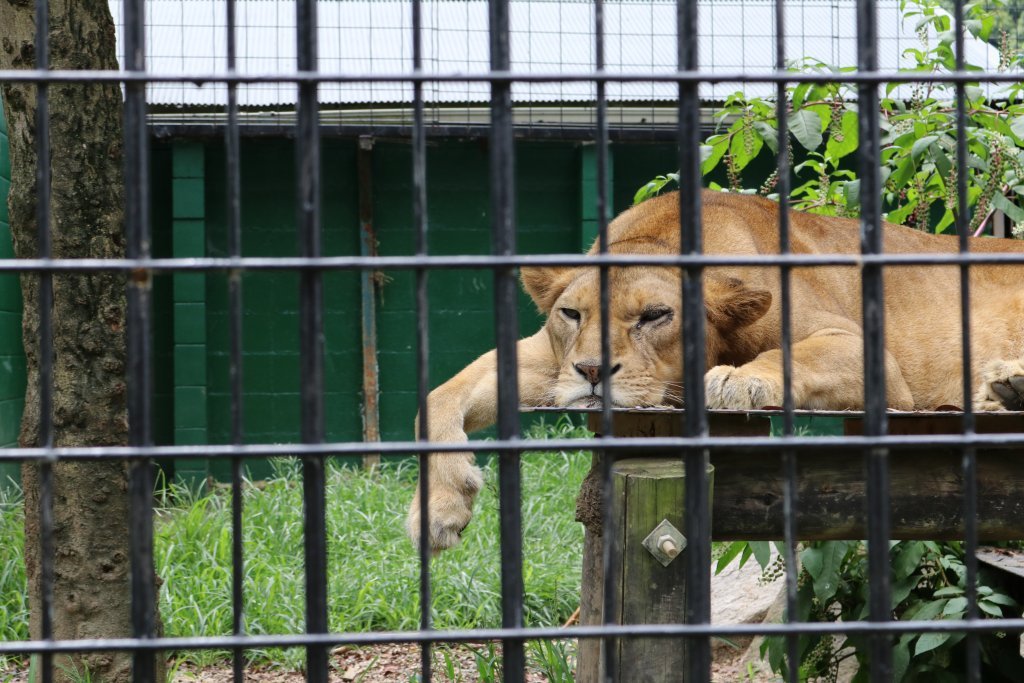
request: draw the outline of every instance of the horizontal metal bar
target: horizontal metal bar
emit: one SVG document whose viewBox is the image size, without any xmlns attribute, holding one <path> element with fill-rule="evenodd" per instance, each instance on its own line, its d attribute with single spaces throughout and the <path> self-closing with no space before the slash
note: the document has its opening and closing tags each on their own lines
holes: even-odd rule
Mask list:
<svg viewBox="0 0 1024 683">
<path fill-rule="evenodd" d="M 370 134 L 377 140 L 397 139 L 406 140 L 412 136 L 413 125 L 356 123 L 320 123 L 320 138 L 356 139 Z M 567 127 L 563 122 L 523 124 L 514 126 L 513 133 L 517 140 L 571 141 L 593 141 L 595 127 L 587 124 L 574 124 Z M 652 124 L 641 128 L 634 124 L 620 125 L 611 122 L 607 135 L 612 142 L 674 142 L 677 138 L 676 123 Z M 148 126 L 152 136 L 157 139 L 206 138 L 223 138 L 225 123 L 153 123 Z M 490 133 L 490 126 L 427 123 L 424 127 L 425 137 L 432 139 L 487 139 Z M 294 127 L 288 124 L 241 122 L 238 128 L 242 138 L 280 138 L 293 139 L 295 135 Z M 702 130 L 713 130 L 713 124 L 702 124 Z"/>
<path fill-rule="evenodd" d="M 373 632 L 247 636 L 222 636 L 134 639 L 130 638 L 0 642 L 0 654 L 61 653 L 103 651 L 123 651 L 182 650 L 318 646 L 437 642 L 466 642 L 500 640 L 544 640 L 572 638 L 629 637 L 682 637 L 781 635 L 790 634 L 806 635 L 843 634 L 963 633 L 1024 632 L 1024 619 L 1003 619 L 860 622 L 806 622 L 739 624 L 669 624 L 603 625 L 566 627 L 545 627 Z"/>
<path fill-rule="evenodd" d="M 867 265 L 897 266 L 1024 265 L 1024 253 L 971 253 L 918 253 L 863 255 L 858 254 L 718 255 L 551 254 L 492 256 L 486 255 L 402 256 L 243 257 L 116 259 L 0 259 L 0 272 L 52 272 L 125 271 L 141 277 L 151 274 L 185 271 L 274 271 L 416 269 L 422 268 L 475 269 L 515 266 L 562 266 L 595 267 L 602 265 L 625 267 L 636 266 L 695 267 L 742 267 L 775 266 L 807 267 L 824 266 L 859 267 Z"/>
<path fill-rule="evenodd" d="M 426 443 L 414 441 L 397 441 L 372 443 L 344 442 L 313 444 L 182 445 L 143 447 L 130 446 L 116 447 L 7 448 L 0 450 L 0 461 L 116 460 L 146 457 L 184 459 L 270 457 L 309 455 L 346 456 L 379 453 L 385 455 L 408 455 L 431 452 L 467 452 L 486 453 L 504 450 L 522 452 L 602 449 L 606 451 L 626 452 L 695 449 L 746 451 L 766 451 L 765 455 L 774 457 L 782 449 L 805 451 L 824 448 L 854 451 L 869 448 L 916 449 L 971 446 L 992 449 L 1024 448 L 1024 433 L 990 433 L 981 434 L 850 436 L 762 436 L 742 437 L 730 436 L 556 439 L 534 440 L 500 440 Z"/>
<path fill-rule="evenodd" d="M 256 83 L 277 83 L 300 84 L 378 82 L 416 83 L 472 82 L 491 83 L 533 83 L 556 82 L 730 83 L 737 82 L 760 83 L 958 83 L 1017 83 L 1021 74 L 1012 71 L 1003 73 L 970 71 L 936 72 L 880 71 L 832 74 L 779 71 L 756 72 L 737 71 L 710 73 L 703 71 L 676 71 L 661 73 L 622 72 L 602 70 L 575 72 L 534 72 L 530 73 L 499 71 L 426 73 L 413 71 L 393 73 L 346 73 L 327 71 L 299 71 L 275 73 L 243 74 L 224 72 L 161 73 L 155 72 L 93 70 L 0 70 L 0 82 L 36 83 L 47 82 L 129 83 L 133 82 L 194 84 L 198 86 L 217 83 L 251 84 Z"/>
</svg>

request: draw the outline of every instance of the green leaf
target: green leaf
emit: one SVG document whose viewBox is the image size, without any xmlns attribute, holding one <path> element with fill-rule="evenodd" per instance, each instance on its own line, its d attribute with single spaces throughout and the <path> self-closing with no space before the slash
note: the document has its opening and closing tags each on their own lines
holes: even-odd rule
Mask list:
<svg viewBox="0 0 1024 683">
<path fill-rule="evenodd" d="M 860 180 L 858 179 L 845 183 L 843 190 L 845 199 L 848 208 L 852 210 L 857 210 L 860 206 Z"/>
<path fill-rule="evenodd" d="M 733 541 L 719 558 L 716 564 L 715 574 L 721 573 L 743 550 L 747 544 L 743 541 Z"/>
<path fill-rule="evenodd" d="M 790 120 L 790 131 L 803 147 L 809 151 L 815 151 L 822 144 L 821 120 L 816 112 L 805 109 L 794 113 Z"/>
<path fill-rule="evenodd" d="M 948 178 L 953 165 L 946 152 L 938 145 L 932 147 L 932 157 L 935 163 L 938 172 L 942 178 Z"/>
<path fill-rule="evenodd" d="M 918 205 L 918 201 L 911 201 L 887 213 L 887 220 L 892 223 L 901 224 L 911 215 Z"/>
<path fill-rule="evenodd" d="M 987 599 L 979 601 L 978 605 L 981 610 L 994 617 L 998 618 L 1002 617 L 1002 609 L 998 606 L 993 604 L 988 600 Z"/>
<path fill-rule="evenodd" d="M 841 121 L 841 140 L 836 140 L 834 135 L 830 137 L 826 147 L 826 153 L 833 158 L 837 160 L 851 153 L 857 149 L 858 145 L 858 128 L 857 113 L 853 111 L 846 111 L 843 115 Z"/>
<path fill-rule="evenodd" d="M 898 544 L 899 552 L 895 553 L 891 563 L 894 576 L 898 581 L 910 576 L 917 570 L 927 549 L 921 541 L 904 541 Z"/>
<path fill-rule="evenodd" d="M 754 121 L 752 125 L 754 129 L 757 133 L 768 146 L 773 153 L 778 154 L 778 132 L 776 128 L 764 121 Z"/>
<path fill-rule="evenodd" d="M 946 210 L 939 222 L 935 227 L 935 234 L 942 234 L 948 227 L 954 223 L 955 219 L 954 213 L 950 210 Z"/>
<path fill-rule="evenodd" d="M 921 602 L 918 606 L 910 609 L 900 618 L 905 621 L 926 621 L 931 620 L 940 614 L 948 601 L 943 599 Z"/>
<path fill-rule="evenodd" d="M 891 604 L 894 609 L 900 605 L 910 594 L 913 589 L 916 588 L 919 582 L 919 576 L 912 575 L 900 580 L 894 581 L 892 585 L 891 598 Z"/>
<path fill-rule="evenodd" d="M 802 562 L 814 581 L 814 592 L 819 601 L 823 602 L 833 597 L 838 589 L 843 560 L 849 547 L 849 541 L 825 541 L 805 550 L 801 557 Z"/>
<path fill-rule="evenodd" d="M 933 593 L 933 597 L 959 596 L 964 594 L 964 590 L 957 586 L 948 586 L 937 590 Z"/>
<path fill-rule="evenodd" d="M 749 544 L 756 560 L 763 570 L 766 568 L 771 560 L 771 553 L 770 542 L 766 541 L 751 541 Z"/>
<path fill-rule="evenodd" d="M 731 142 L 730 149 L 736 169 L 739 171 L 746 167 L 759 153 L 763 146 L 763 142 L 756 134 L 752 134 L 751 139 L 751 148 L 749 154 L 743 132 L 739 131 L 734 134 Z"/>
<path fill-rule="evenodd" d="M 726 152 L 729 148 L 729 137 L 725 135 L 714 136 L 707 141 L 711 145 L 711 150 L 706 158 L 702 161 L 702 175 L 705 175 L 715 168 Z"/>
<path fill-rule="evenodd" d="M 935 649 L 943 645 L 949 638 L 951 634 L 947 633 L 925 633 L 920 636 L 915 646 L 914 656 L 917 656 Z"/>
<path fill-rule="evenodd" d="M 808 91 L 812 84 L 810 83 L 801 83 L 794 88 L 792 98 L 792 104 L 795 109 L 799 109 L 802 105 Z"/>
<path fill-rule="evenodd" d="M 915 166 L 911 156 L 904 156 L 897 166 L 891 177 L 892 184 L 898 189 L 906 185 L 915 172 Z"/>
<path fill-rule="evenodd" d="M 1019 223 L 1024 222 L 1024 209 L 1013 203 L 1002 194 L 998 192 L 994 193 L 991 201 L 993 207 L 1003 212 L 1015 223 Z"/>
<path fill-rule="evenodd" d="M 902 638 L 899 643 L 892 649 L 892 680 L 897 681 L 903 680 L 904 675 L 909 665 L 910 657 L 909 642 L 904 642 Z"/>
<path fill-rule="evenodd" d="M 945 615 L 961 615 L 966 609 L 968 601 L 966 597 L 957 597 L 949 600 L 943 609 L 942 614 Z"/>
<path fill-rule="evenodd" d="M 916 140 L 913 144 L 911 150 L 911 156 L 915 159 L 920 158 L 929 147 L 938 140 L 939 135 L 927 135 Z"/>
<path fill-rule="evenodd" d="M 739 562 L 739 566 L 742 567 L 752 555 L 752 550 L 749 543 L 744 543 L 742 551 Z"/>
<path fill-rule="evenodd" d="M 1017 603 L 1014 599 L 1007 595 L 999 593 L 993 593 L 985 599 L 993 603 L 1006 606 L 1013 607 L 1017 606 Z"/>
<path fill-rule="evenodd" d="M 1013 134 L 1019 139 L 1024 140 L 1024 115 L 1013 117 L 1010 123 L 1010 128 Z"/>
<path fill-rule="evenodd" d="M 656 195 L 668 183 L 674 179 L 671 173 L 669 176 L 659 176 L 649 182 L 643 186 L 635 193 L 633 201 L 634 205 L 638 204 Z"/>
</svg>

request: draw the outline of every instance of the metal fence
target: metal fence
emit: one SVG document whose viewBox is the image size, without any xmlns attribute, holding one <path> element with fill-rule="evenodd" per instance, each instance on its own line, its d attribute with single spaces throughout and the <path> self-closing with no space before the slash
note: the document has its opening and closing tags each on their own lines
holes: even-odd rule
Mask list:
<svg viewBox="0 0 1024 683">
<path fill-rule="evenodd" d="M 42 641 L 0 643 L 0 653 L 42 653 L 42 680 L 51 679 L 55 653 L 107 650 L 133 651 L 135 681 L 153 681 L 157 651 L 215 648 L 235 651 L 235 680 L 242 680 L 242 651 L 258 647 L 306 647 L 309 681 L 327 681 L 330 646 L 408 641 L 423 644 L 422 680 L 431 680 L 430 647 L 436 642 L 499 640 L 503 643 L 505 682 L 525 680 L 524 641 L 565 637 L 559 628 L 524 628 L 519 455 L 540 445 L 521 438 L 517 379 L 516 267 L 527 265 L 601 266 L 602 392 L 610 396 L 608 268 L 643 263 L 683 269 L 685 436 L 653 439 L 596 439 L 544 441 L 544 448 L 587 448 L 613 456 L 656 447 L 685 454 L 688 623 L 651 626 L 609 624 L 576 628 L 571 635 L 582 638 L 683 637 L 687 650 L 687 671 L 665 677 L 691 681 L 710 680 L 710 636 L 775 634 L 789 637 L 790 680 L 797 678 L 796 637 L 802 634 L 857 633 L 872 638 L 871 681 L 891 680 L 890 635 L 911 632 L 967 632 L 969 680 L 980 680 L 978 633 L 1024 630 L 1024 620 L 977 618 L 976 450 L 979 446 L 1024 447 L 1024 435 L 976 435 L 971 410 L 968 268 L 975 263 L 1024 263 L 1019 255 L 968 254 L 966 211 L 959 214 L 960 255 L 887 255 L 882 253 L 878 121 L 872 114 L 860 116 L 861 255 L 791 255 L 787 211 L 779 212 L 780 255 L 764 257 L 702 257 L 698 85 L 708 77 L 700 69 L 695 41 L 677 40 L 678 72 L 651 77 L 605 70 L 602 0 L 594 1 L 595 68 L 572 73 L 510 73 L 508 0 L 490 1 L 490 70 L 484 74 L 422 73 L 421 3 L 412 4 L 412 71 L 388 75 L 316 72 L 315 0 L 295 1 L 299 70 L 287 76 L 235 75 L 234 1 L 228 0 L 227 73 L 148 73 L 144 58 L 144 0 L 124 0 L 126 72 L 47 71 L 48 0 L 37 0 L 37 69 L 0 73 L 0 80 L 38 83 L 39 257 L 0 263 L 0 270 L 38 274 L 41 285 L 41 400 L 43 421 L 39 448 L 10 449 L 5 456 L 40 463 L 43 566 Z M 422 483 L 420 630 L 397 633 L 328 633 L 324 466 L 328 455 L 364 453 L 366 444 L 324 442 L 322 276 L 328 270 L 412 269 L 416 274 L 419 406 L 425 416 L 430 382 L 426 309 L 428 272 L 441 268 L 489 268 L 494 274 L 499 374 L 498 440 L 488 443 L 426 444 L 427 419 L 420 420 L 420 442 L 374 443 L 373 452 L 397 454 L 494 450 L 499 451 L 503 627 L 458 631 L 432 631 L 426 481 Z M 796 458 L 799 450 L 824 446 L 864 454 L 868 467 L 868 551 L 872 586 L 868 622 L 712 626 L 709 622 L 710 531 L 703 514 L 710 498 L 706 470 L 710 452 L 733 448 L 784 450 L 787 567 L 795 567 Z M 418 237 L 415 254 L 401 257 L 321 256 L 317 90 L 323 83 L 409 83 L 413 90 L 414 213 Z M 521 81 L 594 83 L 600 256 L 516 255 L 511 85 Z M 52 462 L 73 459 L 121 459 L 130 463 L 132 600 L 133 638 L 55 641 L 48 615 L 52 599 Z M 157 638 L 153 561 L 153 457 L 233 459 L 234 636 Z M 229 93 L 226 137 L 230 199 L 230 257 L 154 260 L 149 251 L 146 84 L 153 82 L 225 83 Z M 151 432 L 150 275 L 181 272 L 230 272 L 233 444 L 154 447 Z M 128 252 L 124 260 L 59 260 L 50 258 L 47 84 L 100 81 L 123 83 L 125 90 L 125 150 Z M 703 391 L 705 366 L 702 268 L 721 265 L 774 266 L 781 270 L 784 386 L 784 436 L 773 440 L 709 436 Z M 128 276 L 129 400 L 130 446 L 54 448 L 52 412 L 52 275 L 100 269 Z M 896 264 L 960 264 L 965 412 L 960 437 L 887 435 L 882 271 Z M 969 608 L 967 621 L 890 621 L 888 455 L 890 447 L 924 448 L 940 443 L 962 448 Z M 605 92 L 608 84 L 651 80 L 677 85 L 682 251 L 677 257 L 608 255 L 607 219 L 608 127 Z M 825 265 L 860 266 L 863 284 L 865 435 L 841 440 L 795 437 L 792 389 L 790 269 Z M 490 85 L 491 210 L 493 257 L 430 256 L 427 252 L 428 219 L 423 89 L 426 82 L 481 82 Z M 247 637 L 242 626 L 242 458 L 298 454 L 303 462 L 307 634 Z M 299 272 L 301 293 L 302 444 L 243 445 L 241 354 L 242 295 L 239 272 L 271 269 Z M 237 86 L 264 81 L 296 84 L 300 256 L 291 258 L 241 257 Z M 858 2 L 858 71 L 843 77 L 857 84 L 861 112 L 877 112 L 879 84 L 889 82 L 949 81 L 957 83 L 957 166 L 966 169 L 964 83 L 978 79 L 978 73 L 922 74 L 884 73 L 877 71 L 875 4 Z M 768 74 L 718 73 L 714 80 L 776 84 L 780 137 L 786 137 L 786 83 L 834 81 L 837 76 L 787 72 L 781 37 L 777 32 L 776 71 Z M 676 9 L 679 36 L 696 36 L 697 3 L 680 0 Z M 786 155 L 778 156 L 779 200 L 786 207 L 790 174 Z M 787 573 L 789 614 L 796 614 L 796 574 Z M 605 435 L 611 433 L 612 408 L 608 401 L 601 412 Z M 958 175 L 959 206 L 967 206 L 966 174 Z M 775 5 L 775 25 L 781 30 L 786 3 Z M 989 74 L 992 81 L 1010 82 L 1015 74 Z M 604 458 L 605 491 L 613 457 Z M 960 22 L 964 3 L 957 1 L 953 13 Z M 963 34 L 957 32 L 957 53 L 963 54 Z"/>
</svg>

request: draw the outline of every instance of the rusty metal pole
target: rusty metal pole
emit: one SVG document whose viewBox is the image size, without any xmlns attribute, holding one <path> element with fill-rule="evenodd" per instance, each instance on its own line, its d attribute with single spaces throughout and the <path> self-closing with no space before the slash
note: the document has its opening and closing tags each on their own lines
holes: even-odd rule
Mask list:
<svg viewBox="0 0 1024 683">
<path fill-rule="evenodd" d="M 379 372 L 377 356 L 377 332 L 375 302 L 376 286 L 375 273 L 364 269 L 360 274 L 363 386 L 363 438 L 366 443 L 380 442 L 379 411 Z M 377 256 L 377 244 L 373 222 L 372 163 L 373 137 L 361 135 L 357 154 L 360 232 L 360 256 Z M 367 452 L 362 455 L 363 467 L 370 468 L 380 465 L 380 454 Z"/>
</svg>

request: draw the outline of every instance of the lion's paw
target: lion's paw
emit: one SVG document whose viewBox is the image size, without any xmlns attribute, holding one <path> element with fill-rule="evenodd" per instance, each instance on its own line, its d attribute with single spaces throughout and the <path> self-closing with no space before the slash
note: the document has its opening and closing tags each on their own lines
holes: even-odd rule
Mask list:
<svg viewBox="0 0 1024 683">
<path fill-rule="evenodd" d="M 461 538 L 461 534 L 472 518 L 472 507 L 476 496 L 483 485 L 483 477 L 478 467 L 470 465 L 462 472 L 453 478 L 459 485 L 452 485 L 452 478 L 445 482 L 430 482 L 428 513 L 429 527 L 429 542 L 431 550 L 434 554 L 457 545 Z M 420 535 L 420 500 L 418 491 L 411 504 L 406 522 L 406 531 L 412 542 L 418 546 Z"/>
<path fill-rule="evenodd" d="M 711 409 L 755 410 L 768 406 L 777 406 L 782 404 L 782 393 L 780 384 L 773 380 L 747 373 L 743 369 L 725 365 L 713 367 L 705 375 L 706 406 Z"/>
<path fill-rule="evenodd" d="M 1004 410 L 1019 411 L 1024 410 L 1024 365 L 1018 360 L 1009 361 L 1003 360 L 997 360 L 990 363 L 982 373 L 982 382 L 974 398 L 974 409 L 978 411 L 987 411 Z"/>
</svg>

